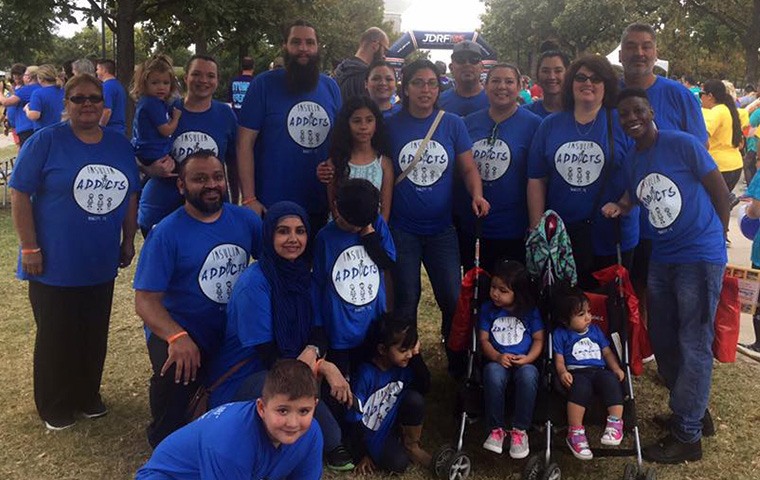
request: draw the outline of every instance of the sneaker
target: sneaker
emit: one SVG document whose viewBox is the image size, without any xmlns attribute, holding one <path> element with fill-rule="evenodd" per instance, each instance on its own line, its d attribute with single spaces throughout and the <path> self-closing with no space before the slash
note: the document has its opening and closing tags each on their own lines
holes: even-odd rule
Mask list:
<svg viewBox="0 0 760 480">
<path fill-rule="evenodd" d="M 743 347 L 749 350 L 760 353 L 760 342 L 754 342 L 756 343 L 748 344 L 739 344 Z"/>
<path fill-rule="evenodd" d="M 521 459 L 526 458 L 529 454 L 529 440 L 526 431 L 517 429 L 513 429 L 511 432 L 511 440 L 509 453 L 511 458 L 516 459 Z"/>
<path fill-rule="evenodd" d="M 653 354 L 651 355 L 646 357 L 642 359 L 642 363 L 645 364 L 649 363 L 655 360 L 655 355 Z"/>
<path fill-rule="evenodd" d="M 483 448 L 489 451 L 499 454 L 503 453 L 503 444 L 506 433 L 504 429 L 500 428 L 496 428 L 491 430 L 491 432 L 488 437 L 483 444 Z"/>
<path fill-rule="evenodd" d="M 702 456 L 701 439 L 694 443 L 683 443 L 669 433 L 668 435 L 660 439 L 657 443 L 647 446 L 642 449 L 642 454 L 644 459 L 651 462 L 667 464 L 677 464 L 689 461 L 696 461 L 701 460 Z"/>
<path fill-rule="evenodd" d="M 601 438 L 601 444 L 609 446 L 617 446 L 622 442 L 623 436 L 623 421 L 614 417 L 608 417 L 605 430 Z"/>
<path fill-rule="evenodd" d="M 349 471 L 355 468 L 351 454 L 343 445 L 340 445 L 335 448 L 326 454 L 327 467 L 332 470 L 337 471 Z"/>
<path fill-rule="evenodd" d="M 108 410 L 102 400 L 98 399 L 97 403 L 87 408 L 83 408 L 81 414 L 86 418 L 91 419 L 95 419 L 100 418 L 108 414 Z"/>
<path fill-rule="evenodd" d="M 582 460 L 589 460 L 593 458 L 593 454 L 590 450 L 584 427 L 574 428 L 571 427 L 568 432 L 568 435 L 566 439 L 566 443 L 575 457 Z"/>
<path fill-rule="evenodd" d="M 47 430 L 52 431 L 58 431 L 65 430 L 74 426 L 76 422 L 73 418 L 69 418 L 67 419 L 63 419 L 49 420 L 44 422 Z"/>
<path fill-rule="evenodd" d="M 730 209 L 732 209 L 741 202 L 740 197 L 737 197 L 732 191 L 729 195 L 729 201 Z"/>
</svg>

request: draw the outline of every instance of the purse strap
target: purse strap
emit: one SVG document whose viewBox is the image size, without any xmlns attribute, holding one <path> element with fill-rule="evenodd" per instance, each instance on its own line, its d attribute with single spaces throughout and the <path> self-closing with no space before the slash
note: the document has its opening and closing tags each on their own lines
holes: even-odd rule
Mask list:
<svg viewBox="0 0 760 480">
<path fill-rule="evenodd" d="M 396 179 L 395 184 L 397 185 L 406 178 L 421 160 L 422 154 L 425 150 L 435 131 L 445 113 L 443 110 L 439 110 L 425 137 L 419 146 L 412 161 Z"/>
<path fill-rule="evenodd" d="M 236 372 L 251 360 L 251 357 L 248 357 L 235 364 L 210 386 L 206 390 L 209 394 L 213 392 L 218 386 L 222 384 Z"/>
<path fill-rule="evenodd" d="M 592 222 L 600 205 L 601 199 L 607 185 L 612 166 L 607 164 L 613 163 L 615 154 L 612 120 L 612 110 L 608 107 L 606 110 L 607 135 L 610 157 L 603 166 L 603 171 L 602 182 L 595 198 L 590 217 L 588 220 Z"/>
</svg>

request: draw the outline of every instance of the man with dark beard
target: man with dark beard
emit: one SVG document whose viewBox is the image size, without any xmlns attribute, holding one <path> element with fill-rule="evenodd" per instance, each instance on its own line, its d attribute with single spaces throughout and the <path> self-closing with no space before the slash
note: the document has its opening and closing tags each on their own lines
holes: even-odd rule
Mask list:
<svg viewBox="0 0 760 480">
<path fill-rule="evenodd" d="M 240 112 L 237 143 L 237 157 L 242 197 L 242 204 L 261 214 L 270 205 L 285 200 L 296 202 L 309 212 L 312 229 L 316 232 L 327 222 L 327 201 L 325 188 L 315 175 L 317 165 L 328 157 L 329 137 L 341 103 L 339 89 L 334 80 L 319 72 L 320 57 L 317 33 L 314 27 L 304 20 L 296 20 L 284 30 L 283 56 L 286 68 L 267 71 L 255 77 L 247 92 Z"/>
<path fill-rule="evenodd" d="M 369 65 L 375 62 L 384 60 L 386 51 L 390 48 L 389 40 L 384 31 L 377 27 L 371 27 L 361 35 L 359 47 L 354 57 L 343 60 L 335 70 L 333 76 L 338 84 L 343 102 L 354 96 L 369 95 L 365 86 L 368 73 Z"/>
<path fill-rule="evenodd" d="M 180 167 L 177 186 L 186 199 L 184 205 L 158 223 L 150 232 L 143 247 L 134 280 L 136 311 L 144 322 L 147 334 L 147 347 L 153 371 L 149 391 L 152 421 L 147 430 L 149 443 L 155 448 L 167 435 L 186 424 L 185 411 L 193 394 L 206 379 L 204 367 L 210 363 L 222 343 L 226 321 L 226 306 L 235 283 L 248 264 L 250 257 L 258 258 L 261 247 L 262 222 L 256 214 L 247 209 L 223 202 L 227 188 L 223 164 L 210 150 L 199 150 L 186 157 Z"/>
</svg>

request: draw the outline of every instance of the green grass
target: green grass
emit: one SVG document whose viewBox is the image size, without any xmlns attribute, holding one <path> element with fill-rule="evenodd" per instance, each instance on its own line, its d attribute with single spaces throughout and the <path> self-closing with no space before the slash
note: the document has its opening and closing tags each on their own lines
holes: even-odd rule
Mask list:
<svg viewBox="0 0 760 480">
<path fill-rule="evenodd" d="M 150 370 L 140 321 L 134 313 L 132 283 L 134 266 L 122 272 L 117 280 L 110 334 L 102 391 L 110 410 L 109 416 L 96 421 L 81 420 L 73 429 L 55 433 L 47 432 L 35 412 L 32 389 L 32 359 L 34 327 L 24 283 L 14 279 L 17 243 L 10 219 L 10 209 L 0 209 L 0 314 L 0 356 L 4 365 L 0 371 L 0 426 L 0 480 L 88 479 L 125 479 L 133 477 L 135 471 L 151 454 L 143 432 L 149 418 L 147 387 Z M 704 441 L 704 461 L 682 466 L 657 467 L 658 478 L 668 480 L 748 480 L 760 478 L 757 426 L 760 422 L 760 364 L 743 361 L 734 364 L 716 365 L 711 406 L 718 428 L 718 436 Z M 425 284 L 421 310 L 423 348 L 434 377 L 434 385 L 429 397 L 423 441 L 430 451 L 455 437 L 452 414 L 452 401 L 455 385 L 444 375 L 445 358 L 435 335 L 440 319 L 430 293 L 429 284 Z M 484 438 L 482 424 L 468 426 L 465 438 L 465 449 L 470 452 L 474 463 L 474 476 L 479 479 L 518 478 L 525 461 L 513 461 L 506 455 L 498 456 L 484 452 L 480 446 Z M 653 366 L 649 365 L 645 374 L 634 381 L 643 440 L 650 441 L 662 433 L 648 419 L 655 413 L 667 411 L 666 391 L 656 383 Z M 566 479 L 615 479 L 621 477 L 624 464 L 632 459 L 601 459 L 582 463 L 563 453 L 555 456 Z M 402 479 L 433 478 L 426 472 L 412 468 Z M 353 478 L 350 474 L 325 474 L 326 478 Z M 599 431 L 595 431 L 591 440 L 598 442 Z"/>
</svg>

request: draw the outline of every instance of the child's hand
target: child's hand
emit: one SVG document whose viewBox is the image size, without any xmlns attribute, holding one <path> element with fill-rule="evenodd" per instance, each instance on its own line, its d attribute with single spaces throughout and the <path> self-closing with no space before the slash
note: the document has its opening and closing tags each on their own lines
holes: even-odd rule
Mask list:
<svg viewBox="0 0 760 480">
<path fill-rule="evenodd" d="M 619 368 L 614 371 L 614 372 L 620 382 L 622 382 L 625 378 L 625 372 L 621 369 Z"/>
<path fill-rule="evenodd" d="M 182 111 L 179 109 L 175 107 L 173 107 L 172 115 L 172 119 L 179 119 L 182 114 Z"/>
<path fill-rule="evenodd" d="M 510 354 L 503 353 L 505 354 L 500 354 L 497 358 L 497 363 L 506 368 L 512 367 L 512 363 L 511 356 Z"/>
<path fill-rule="evenodd" d="M 571 386 L 573 382 L 573 377 L 571 373 L 567 371 L 560 375 L 560 379 L 561 383 L 565 388 L 569 389 Z"/>
<path fill-rule="evenodd" d="M 370 457 L 367 455 L 365 455 L 356 466 L 355 471 L 360 475 L 368 475 L 373 474 L 376 469 L 376 467 L 374 463 Z"/>
<path fill-rule="evenodd" d="M 316 173 L 319 181 L 323 183 L 328 184 L 332 182 L 334 178 L 335 170 L 333 165 L 330 159 L 329 159 L 318 164 Z"/>
<path fill-rule="evenodd" d="M 602 207 L 601 211 L 602 215 L 608 218 L 616 218 L 622 214 L 622 209 L 617 203 L 613 202 L 608 202 Z"/>
<path fill-rule="evenodd" d="M 375 230 L 372 224 L 371 223 L 359 230 L 359 235 L 362 236 L 368 235 L 375 232 Z"/>
<path fill-rule="evenodd" d="M 412 355 L 415 356 L 420 354 L 421 344 L 419 340 L 418 340 L 412 350 Z"/>
<path fill-rule="evenodd" d="M 525 355 L 511 355 L 511 363 L 514 365 L 519 366 L 524 365 L 528 363 Z"/>
</svg>

